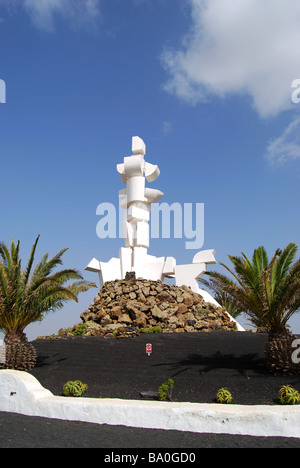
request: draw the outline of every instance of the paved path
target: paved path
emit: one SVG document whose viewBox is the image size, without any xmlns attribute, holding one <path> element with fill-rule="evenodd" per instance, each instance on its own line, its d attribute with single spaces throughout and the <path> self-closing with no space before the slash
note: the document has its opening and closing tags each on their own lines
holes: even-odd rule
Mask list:
<svg viewBox="0 0 300 468">
<path fill-rule="evenodd" d="M 101 452 L 110 454 L 112 449 L 150 449 L 143 451 L 146 455 L 154 448 L 171 449 L 170 452 L 179 452 L 185 449 L 195 449 L 195 453 L 199 456 L 197 449 L 204 448 L 300 448 L 300 439 L 290 438 L 237 436 L 222 434 L 199 434 L 176 431 L 168 431 L 148 429 L 140 429 L 118 426 L 101 425 L 86 423 L 65 421 L 20 415 L 11 413 L 0 412 L 0 448 L 95 448 L 109 449 Z"/>
</svg>

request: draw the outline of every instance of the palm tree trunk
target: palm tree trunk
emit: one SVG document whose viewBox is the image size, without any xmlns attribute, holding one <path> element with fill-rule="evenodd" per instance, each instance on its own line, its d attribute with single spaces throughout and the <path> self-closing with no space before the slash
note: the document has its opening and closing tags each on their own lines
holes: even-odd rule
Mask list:
<svg viewBox="0 0 300 468">
<path fill-rule="evenodd" d="M 286 328 L 275 330 L 271 330 L 269 333 L 268 340 L 266 344 L 265 351 L 266 360 L 269 371 L 275 375 L 300 375 L 300 364 L 294 363 L 292 360 L 292 356 L 293 352 L 292 343 L 295 338 Z"/>
<path fill-rule="evenodd" d="M 4 339 L 5 351 L 5 363 L 4 368 L 25 371 L 31 370 L 35 365 L 37 356 L 36 351 L 33 345 L 29 343 L 25 334 L 23 331 L 18 331 L 12 330 L 6 334 Z"/>
</svg>

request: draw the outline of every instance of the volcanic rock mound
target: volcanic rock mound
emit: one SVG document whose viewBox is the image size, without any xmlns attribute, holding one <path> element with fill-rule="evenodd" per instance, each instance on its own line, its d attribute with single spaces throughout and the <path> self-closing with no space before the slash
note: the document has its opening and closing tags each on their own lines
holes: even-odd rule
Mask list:
<svg viewBox="0 0 300 468">
<path fill-rule="evenodd" d="M 179 287 L 161 282 L 134 278 L 130 279 L 111 281 L 105 283 L 95 298 L 93 304 L 79 317 L 88 325 L 86 335 L 103 335 L 110 334 L 114 336 L 125 336 L 138 334 L 142 331 L 152 331 L 157 330 L 165 332 L 206 332 L 214 330 L 237 330 L 236 323 L 231 321 L 224 308 L 205 302 L 201 295 L 194 293 L 189 287 L 183 286 Z"/>
</svg>

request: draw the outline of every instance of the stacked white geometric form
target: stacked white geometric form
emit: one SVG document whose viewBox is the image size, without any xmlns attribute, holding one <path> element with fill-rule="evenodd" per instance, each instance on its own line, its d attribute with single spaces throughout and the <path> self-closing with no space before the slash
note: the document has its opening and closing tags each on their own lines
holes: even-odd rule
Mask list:
<svg viewBox="0 0 300 468">
<path fill-rule="evenodd" d="M 105 282 L 124 279 L 127 272 L 135 272 L 136 277 L 155 281 L 159 280 L 164 281 L 165 278 L 175 278 L 175 286 L 189 285 L 193 291 L 203 296 L 206 301 L 219 305 L 208 292 L 199 288 L 198 281 L 206 271 L 206 265 L 216 263 L 214 250 L 199 251 L 194 257 L 192 264 L 177 265 L 175 257 L 156 257 L 148 254 L 150 236 L 149 231 L 149 223 L 152 203 L 159 201 L 163 194 L 160 190 L 148 188 L 145 184 L 146 180 L 150 183 L 157 179 L 160 173 L 158 166 L 149 163 L 144 160 L 146 149 L 144 141 L 136 136 L 132 138 L 132 155 L 124 158 L 124 162 L 117 165 L 117 171 L 126 187 L 119 191 L 120 205 L 125 211 L 125 217 L 122 227 L 126 246 L 119 249 L 119 258 L 112 258 L 107 263 L 93 258 L 84 269 L 99 273 L 100 288 Z M 245 330 L 240 326 L 237 322 L 238 330 Z M 231 316 L 231 320 L 235 321 Z"/>
</svg>

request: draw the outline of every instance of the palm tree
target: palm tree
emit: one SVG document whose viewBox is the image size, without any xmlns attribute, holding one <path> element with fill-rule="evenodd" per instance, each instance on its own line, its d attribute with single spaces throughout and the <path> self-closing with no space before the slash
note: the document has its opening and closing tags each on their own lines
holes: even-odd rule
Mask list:
<svg viewBox="0 0 300 468">
<path fill-rule="evenodd" d="M 220 264 L 234 277 L 232 279 L 216 271 L 206 273 L 210 278 L 210 282 L 232 298 L 236 306 L 247 314 L 255 326 L 262 326 L 266 328 L 269 334 L 265 351 L 268 367 L 273 373 L 300 374 L 300 366 L 292 362 L 292 347 L 293 335 L 287 330 L 288 321 L 300 308 L 300 259 L 296 260 L 298 249 L 297 244 L 289 243 L 283 250 L 277 249 L 270 261 L 263 245 L 255 250 L 251 261 L 243 252 L 240 256 L 228 256 L 233 265 L 233 270 L 222 263 Z"/>
<path fill-rule="evenodd" d="M 78 301 L 77 297 L 80 292 L 86 291 L 92 287 L 97 287 L 94 283 L 84 281 L 81 275 L 75 269 L 66 269 L 54 272 L 53 271 L 57 266 L 62 265 L 62 256 L 67 249 L 63 249 L 51 258 L 46 253 L 33 269 L 34 258 L 39 238 L 39 235 L 32 247 L 29 259 L 25 269 L 21 269 L 21 260 L 19 255 L 20 241 L 16 244 L 12 240 L 10 250 L 4 242 L 0 242 L 0 329 L 6 334 L 4 339 L 6 356 L 5 367 L 23 370 L 29 370 L 35 365 L 36 357 L 35 349 L 32 344 L 28 343 L 24 330 L 30 323 L 42 320 L 48 311 L 54 311 L 60 308 L 69 300 Z M 77 280 L 67 285 L 68 280 Z"/>
<path fill-rule="evenodd" d="M 225 308 L 230 315 L 232 317 L 236 319 L 239 315 L 243 313 L 243 310 L 237 306 L 232 296 L 226 292 L 223 291 L 221 286 L 219 282 L 212 278 L 208 281 L 202 278 L 201 281 L 202 285 L 212 290 L 214 299 L 220 304 L 220 306 Z"/>
</svg>

